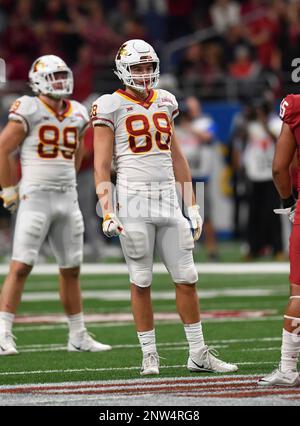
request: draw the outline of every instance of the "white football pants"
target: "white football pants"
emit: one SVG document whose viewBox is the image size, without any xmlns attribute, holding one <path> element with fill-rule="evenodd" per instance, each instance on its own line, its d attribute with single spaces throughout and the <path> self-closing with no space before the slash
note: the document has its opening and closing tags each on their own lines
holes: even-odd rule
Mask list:
<svg viewBox="0 0 300 426">
<path fill-rule="evenodd" d="M 79 208 L 76 189 L 74 187 L 62 190 L 51 190 L 27 189 L 22 193 L 16 223 L 14 238 L 12 259 L 30 265 L 34 265 L 37 261 L 40 250 L 44 240 L 48 237 L 49 243 L 55 257 L 60 268 L 70 268 L 80 266 L 83 256 L 83 240 L 84 226 L 81 212 Z"/>
<path fill-rule="evenodd" d="M 155 248 L 170 274 L 174 283 L 183 284 L 193 284 L 197 282 L 198 277 L 193 258 L 194 242 L 189 222 L 183 215 L 178 202 L 176 191 L 174 186 L 165 190 L 160 190 L 155 192 L 137 191 L 123 188 L 119 185 L 117 191 L 117 214 L 125 229 L 125 236 L 121 235 L 120 240 L 124 255 L 129 271 L 131 283 L 141 287 L 149 287 L 152 282 L 153 256 Z"/>
</svg>

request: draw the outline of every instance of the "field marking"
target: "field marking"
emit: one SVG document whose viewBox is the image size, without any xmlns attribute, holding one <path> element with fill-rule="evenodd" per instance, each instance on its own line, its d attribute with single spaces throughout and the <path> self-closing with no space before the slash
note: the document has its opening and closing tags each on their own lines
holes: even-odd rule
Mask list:
<svg viewBox="0 0 300 426">
<path fill-rule="evenodd" d="M 283 321 L 283 315 L 277 315 L 275 316 L 266 317 L 250 318 L 223 318 L 207 319 L 203 318 L 202 322 L 205 324 L 212 324 L 220 322 L 224 324 L 225 323 L 255 322 L 278 321 Z M 68 329 L 67 320 L 64 324 L 42 325 L 14 326 L 14 331 L 19 332 L 24 332 L 53 330 L 61 329 L 66 330 Z M 120 327 L 133 327 L 133 321 L 131 322 L 125 321 L 127 322 L 101 323 L 101 328 Z M 179 317 L 175 320 L 171 321 L 163 320 L 157 320 L 154 313 L 154 317 L 157 325 L 175 325 L 179 324 Z M 99 323 L 88 323 L 88 328 L 97 328 L 99 331 Z"/>
<path fill-rule="evenodd" d="M 121 395 L 143 395 L 151 393 L 162 394 L 167 392 L 175 396 L 180 396 L 182 392 L 187 397 L 210 398 L 222 398 L 251 397 L 256 397 L 270 395 L 284 396 L 288 395 L 300 397 L 300 389 L 262 389 L 257 387 L 256 384 L 241 384 L 241 386 L 237 385 L 228 385 L 225 390 L 223 385 L 220 389 L 220 387 L 213 385 L 213 387 L 205 386 L 205 388 L 196 385 L 188 386 L 176 385 L 176 389 L 172 389 L 169 385 L 159 388 L 156 386 L 143 389 L 129 388 L 124 391 L 119 389 L 112 390 L 102 389 L 94 389 L 88 390 L 88 389 L 73 391 L 75 390 L 56 392 L 58 391 L 50 392 L 37 392 L 42 394 L 53 395 L 61 394 L 68 395 L 105 395 L 109 396 L 114 394 Z"/>
<path fill-rule="evenodd" d="M 169 378 L 157 377 L 153 376 L 152 378 L 148 377 L 129 379 L 120 379 L 102 380 L 80 381 L 68 381 L 52 383 L 40 383 L 24 384 L 4 385 L 0 385 L 0 389 L 21 388 L 25 388 L 29 386 L 39 387 L 68 386 L 73 386 L 104 385 L 125 385 L 129 383 L 135 383 L 137 386 L 145 384 L 149 382 L 154 383 L 158 383 L 176 380 L 188 381 L 196 380 L 196 381 L 200 379 L 197 377 L 188 377 L 182 376 Z M 258 375 L 248 374 L 242 374 L 226 375 L 225 374 L 216 376 L 206 375 L 201 376 L 201 380 L 237 380 L 246 379 L 251 380 L 251 378 L 255 379 L 261 376 Z"/>
<path fill-rule="evenodd" d="M 63 345 L 62 344 L 58 345 L 45 345 L 40 347 L 34 348 L 29 348 L 25 346 L 21 347 L 22 346 L 18 346 L 18 350 L 20 350 L 20 353 L 38 353 L 42 352 L 61 351 L 67 351 L 67 345 Z M 182 346 L 176 345 L 172 347 L 166 347 L 162 344 L 161 350 L 166 351 L 187 351 L 188 349 L 188 344 L 186 343 L 187 344 Z M 222 344 L 224 345 L 214 345 L 213 348 L 216 349 L 226 349 L 230 346 Z M 113 350 L 120 349 L 124 349 L 128 346 L 127 345 L 123 345 L 126 347 L 122 347 L 122 345 L 118 345 L 118 347 L 114 346 L 112 346 Z M 253 349 L 246 350 L 250 352 L 253 351 L 251 350 Z M 131 345 L 134 346 L 139 347 L 139 345 Z M 279 350 L 279 348 L 276 349 Z"/>
<path fill-rule="evenodd" d="M 230 310 L 212 310 L 210 311 L 205 311 L 201 313 L 202 320 L 207 319 L 233 319 L 240 318 L 245 319 L 267 317 L 278 313 L 274 310 L 242 311 Z M 49 314 L 45 315 L 29 315 L 17 316 L 14 323 L 21 324 L 63 323 L 66 323 L 66 316 L 62 314 Z M 130 313 L 110 313 L 102 314 L 85 314 L 85 323 L 98 322 L 122 322 L 126 321 L 133 322 L 133 315 Z M 155 320 L 172 320 L 176 321 L 179 320 L 179 315 L 175 312 L 158 312 L 154 314 Z"/>
<path fill-rule="evenodd" d="M 1 405 L 58 405 L 111 405 L 115 406 L 122 405 L 139 405 L 143 406 L 178 405 L 193 406 L 221 404 L 221 402 L 232 405 L 275 405 L 291 405 L 293 400 L 298 401 L 300 397 L 300 388 L 268 388 L 258 387 L 257 382 L 262 375 L 200 375 L 196 374 L 192 377 L 155 377 L 114 380 L 60 382 L 48 383 L 33 383 L 17 385 L 0 385 L 0 397 Z M 91 404 L 93 400 L 98 402 L 95 404 Z"/>
<path fill-rule="evenodd" d="M 231 401 L 244 398 L 268 398 L 273 397 L 295 399 L 300 398 L 300 388 L 265 388 L 257 386 L 257 381 L 262 376 L 256 375 L 224 375 L 202 376 L 196 375 L 192 377 L 160 378 L 152 378 L 134 379 L 114 381 L 90 381 L 37 384 L 17 385 L 4 385 L 0 387 L 0 395 L 2 395 L 2 402 L 20 401 L 20 396 L 25 401 L 34 403 L 46 401 L 50 404 L 56 401 L 62 402 L 67 395 L 72 396 L 74 401 L 79 402 L 81 398 L 89 398 L 95 394 L 103 401 L 111 399 L 117 401 L 119 397 L 122 402 L 126 398 L 131 398 L 133 394 L 137 400 L 141 400 L 141 397 L 147 397 L 148 402 L 156 398 L 165 398 L 167 393 L 168 400 L 172 399 L 175 403 L 183 396 L 187 406 L 192 397 L 203 403 L 207 399 L 218 399 L 223 398 Z M 41 399 L 42 395 L 48 397 Z M 10 397 L 10 400 L 4 397 Z"/>
<path fill-rule="evenodd" d="M 280 351 L 281 349 L 281 347 L 279 346 L 277 347 L 261 348 L 254 348 L 248 349 L 250 348 L 244 349 L 239 349 L 239 352 L 257 352 L 274 351 Z"/>
<path fill-rule="evenodd" d="M 158 406 L 165 405 L 180 406 L 223 405 L 279 405 L 296 405 L 300 397 L 300 388 L 265 388 L 257 386 L 257 382 L 261 375 L 200 375 L 196 374 L 189 377 L 155 377 L 114 380 L 58 382 L 50 383 L 35 383 L 16 385 L 0 385 L 0 405 L 82 405 L 117 406 L 121 405 L 128 406 Z"/>
<path fill-rule="evenodd" d="M 206 276 L 204 281 L 201 276 L 197 288 L 201 290 L 210 290 L 227 289 L 234 290 L 235 288 L 240 289 L 253 289 L 257 288 L 263 290 L 274 289 L 274 282 L 265 282 L 266 275 L 259 275 L 260 283 L 249 280 L 252 277 L 250 276 L 243 275 L 234 276 L 243 283 L 227 282 L 219 284 L 214 282 L 213 285 L 210 281 L 210 275 Z M 122 281 L 108 281 L 104 280 L 103 276 L 99 276 L 97 280 L 93 280 L 89 281 L 87 276 L 81 278 L 81 291 L 105 290 L 109 291 L 114 290 L 129 290 L 130 286 L 127 280 L 122 278 Z M 25 293 L 33 293 L 37 291 L 43 292 L 48 291 L 58 291 L 58 277 L 54 276 L 52 281 L 45 280 L 43 279 L 48 277 L 39 276 L 39 282 L 30 280 L 26 284 Z M 289 288 L 288 280 L 288 276 L 282 278 L 281 282 L 276 284 L 276 290 L 285 291 Z M 152 290 L 155 291 L 160 291 L 160 285 L 157 281 L 153 283 Z M 169 290 L 175 291 L 171 278 L 169 282 L 166 286 Z M 118 278 L 117 274 L 114 278 Z"/>
<path fill-rule="evenodd" d="M 281 337 L 275 338 L 242 339 L 214 340 L 207 340 L 206 343 L 211 346 L 217 349 L 225 349 L 229 348 L 229 345 L 239 343 L 250 343 L 281 342 L 282 338 Z M 23 353 L 28 352 L 61 351 L 67 350 L 67 344 L 57 343 L 53 343 L 51 344 L 40 344 L 18 345 L 18 349 Z M 182 350 L 188 350 L 188 343 L 185 341 L 180 341 L 178 342 L 165 342 L 161 343 L 157 342 L 156 345 L 161 350 L 167 351 Z M 238 349 L 238 351 L 243 352 L 275 351 L 280 351 L 280 346 L 276 347 L 268 347 L 245 349 Z M 136 344 L 126 344 L 112 345 L 113 350 L 124 349 L 136 349 L 141 347 L 138 343 Z"/>
<path fill-rule="evenodd" d="M 198 290 L 198 297 L 201 299 L 211 299 L 223 297 L 223 298 L 244 297 L 259 297 L 282 296 L 288 296 L 288 287 L 281 289 L 277 289 L 241 288 L 231 289 L 227 288 L 223 289 L 207 290 Z M 90 299 L 105 301 L 130 301 L 130 289 L 126 290 L 82 290 L 82 296 L 85 301 Z M 22 294 L 22 302 L 32 302 L 39 301 L 37 302 L 60 301 L 58 291 L 42 291 L 28 292 L 28 291 Z M 175 291 L 154 291 L 151 292 L 152 300 L 175 300 Z"/>
<path fill-rule="evenodd" d="M 196 263 L 196 267 L 199 274 L 235 274 L 237 273 L 242 274 L 288 274 L 290 270 L 289 262 L 275 263 L 265 263 L 228 263 L 224 264 L 216 263 Z M 82 265 L 82 275 L 107 275 L 111 274 L 118 275 L 128 274 L 128 270 L 125 263 L 103 264 L 86 264 L 88 263 Z M 31 274 L 34 275 L 56 275 L 58 272 L 58 266 L 54 264 L 41 264 L 35 266 Z M 153 273 L 168 274 L 168 272 L 162 263 L 154 263 L 153 268 Z M 0 274 L 5 275 L 8 273 L 9 265 L 0 265 Z"/>
<path fill-rule="evenodd" d="M 135 406 L 147 407 L 178 406 L 186 407 L 217 406 L 299 406 L 299 397 L 286 396 L 282 397 L 280 396 L 261 395 L 255 398 L 247 397 L 240 398 L 236 396 L 233 398 L 218 398 L 214 397 L 202 398 L 197 393 L 194 397 L 191 393 L 187 394 L 169 394 L 167 393 L 155 395 L 156 394 L 135 395 L 134 398 L 130 395 L 99 395 L 95 396 L 87 395 L 73 395 L 73 398 L 68 395 L 48 395 L 46 399 L 39 394 L 25 394 L 24 396 L 17 394 L 10 394 L 8 399 L 1 399 L 2 406 L 90 406 L 105 407 L 116 406 L 114 407 L 124 406 L 128 407 Z"/>
<path fill-rule="evenodd" d="M 48 345 L 46 344 L 44 345 L 29 345 L 17 346 L 21 353 L 31 353 L 48 352 L 52 352 L 67 351 L 67 345 L 61 344 L 52 344 Z M 161 343 L 156 345 L 163 351 L 188 351 L 188 343 L 184 342 L 182 343 L 167 344 Z M 259 348 L 254 348 L 240 349 L 239 352 L 265 352 L 269 351 L 272 352 L 276 352 L 280 351 L 280 346 L 275 347 Z M 112 345 L 112 350 L 123 349 L 133 349 L 141 347 L 137 344 L 138 345 Z M 218 344 L 220 343 L 212 344 L 208 341 L 207 343 L 211 344 L 214 349 L 227 349 L 231 346 L 228 344 Z"/>
<path fill-rule="evenodd" d="M 220 387 L 231 385 L 242 387 L 248 384 L 254 385 L 254 379 L 258 379 L 259 376 L 254 376 L 239 379 L 230 377 L 229 378 L 216 376 L 207 379 L 201 378 L 186 378 L 186 381 L 182 378 L 170 379 L 163 379 L 155 382 L 150 379 L 143 382 L 132 379 L 125 382 L 118 382 L 114 383 L 106 382 L 83 382 L 71 385 L 67 383 L 63 385 L 56 383 L 41 385 L 26 385 L 22 387 L 17 385 L 4 386 L 0 387 L 0 393 L 13 392 L 19 392 L 24 393 L 24 390 L 32 392 L 38 391 L 49 392 L 61 392 L 83 390 L 88 391 L 96 389 L 103 389 L 106 391 L 138 390 L 138 389 L 145 390 L 159 390 L 175 383 L 188 387 L 197 386 L 197 388 L 208 389 L 208 386 L 213 384 L 213 386 Z"/>
<path fill-rule="evenodd" d="M 0 376 L 7 376 L 22 375 L 26 376 L 28 375 L 51 374 L 63 374 L 70 373 L 70 374 L 83 372 L 87 373 L 92 372 L 98 372 L 121 371 L 127 371 L 140 370 L 140 366 L 136 366 L 126 367 L 122 366 L 124 367 L 93 368 L 74 369 L 48 370 L 38 370 L 18 371 L 0 372 Z M 241 362 L 237 363 L 238 366 L 255 365 L 259 366 L 260 365 L 276 365 L 276 361 L 254 362 Z M 186 363 L 181 365 L 161 365 L 160 370 L 169 369 L 186 368 Z"/>
<path fill-rule="evenodd" d="M 206 341 L 207 344 L 216 347 L 216 345 L 222 345 L 227 346 L 231 344 L 242 343 L 251 343 L 278 342 L 282 341 L 282 337 L 276 337 L 272 338 L 259 338 L 243 339 L 207 340 Z M 54 343 L 50 344 L 36 344 L 22 345 L 18 345 L 18 349 L 22 350 L 25 349 L 36 349 L 48 347 L 49 349 L 53 348 L 62 347 L 62 345 L 62 343 Z M 170 350 L 174 347 L 188 345 L 186 341 L 180 341 L 178 342 L 165 342 L 161 343 L 157 342 L 156 345 L 158 347 L 169 347 Z M 113 349 L 129 349 L 140 348 L 140 344 L 138 343 L 136 344 L 126 344 L 112 345 Z M 66 348 L 67 344 L 63 347 Z M 246 352 L 249 349 L 245 349 Z"/>
<path fill-rule="evenodd" d="M 21 353 L 35 353 L 57 351 L 67 351 L 67 345 L 46 345 L 35 348 L 29 348 L 25 346 L 17 346 Z M 276 347 L 266 348 L 258 348 L 236 349 L 240 352 L 253 352 L 280 351 L 280 346 Z M 163 351 L 188 351 L 188 345 L 187 343 L 181 346 L 179 345 L 175 345 L 172 347 L 167 347 L 162 343 L 160 349 Z M 227 349 L 231 347 L 228 345 L 218 344 L 214 344 L 213 347 L 215 349 Z M 128 348 L 128 345 L 118 345 L 116 346 L 112 345 L 113 350 L 119 349 L 123 349 Z M 140 345 L 131 345 L 132 348 L 136 347 L 137 349 Z M 231 348 L 232 352 L 234 350 Z"/>
</svg>

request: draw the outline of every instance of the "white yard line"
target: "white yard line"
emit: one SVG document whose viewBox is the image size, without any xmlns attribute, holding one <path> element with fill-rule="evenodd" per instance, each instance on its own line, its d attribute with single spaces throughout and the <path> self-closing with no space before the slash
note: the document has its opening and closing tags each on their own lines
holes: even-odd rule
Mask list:
<svg viewBox="0 0 300 426">
<path fill-rule="evenodd" d="M 242 297 L 248 298 L 249 297 L 259 297 L 282 296 L 288 296 L 288 287 L 285 289 L 279 289 L 275 288 L 271 289 L 247 288 L 241 288 L 231 289 L 227 288 L 223 289 L 205 290 L 199 290 L 198 293 L 199 298 L 204 299 L 211 299 L 223 297 L 223 298 Z M 130 290 L 82 290 L 82 296 L 84 300 L 95 299 L 93 300 L 112 301 L 130 301 Z M 27 302 L 32 302 L 39 301 L 37 302 L 59 301 L 59 296 L 58 291 L 50 291 L 44 292 L 25 292 L 22 297 L 22 301 Z M 152 291 L 152 300 L 175 300 L 175 291 Z"/>
<path fill-rule="evenodd" d="M 45 345 L 44 347 L 34 348 L 24 348 L 18 347 L 19 353 L 36 353 L 45 352 L 66 351 L 68 346 L 64 345 L 51 346 Z M 253 352 L 280 351 L 280 346 L 276 347 L 266 348 L 257 348 L 235 349 L 240 352 Z M 188 351 L 188 344 L 181 346 L 175 346 L 171 348 L 169 347 L 164 347 L 164 344 L 160 349 L 163 351 Z M 213 345 L 213 349 L 226 349 L 230 348 L 233 350 L 229 345 L 217 345 Z M 112 346 L 113 350 L 119 349 L 123 349 L 129 346 L 126 345 L 122 346 L 123 345 L 118 345 L 118 347 Z M 131 346 L 134 347 L 136 345 Z"/>
<path fill-rule="evenodd" d="M 8 376 L 21 375 L 25 376 L 29 375 L 50 374 L 62 374 L 71 373 L 69 374 L 84 372 L 86 373 L 91 372 L 98 372 L 121 371 L 127 371 L 140 370 L 140 366 L 136 366 L 126 367 L 121 367 L 96 368 L 71 369 L 64 369 L 58 370 L 60 369 L 50 370 L 38 370 L 20 371 L 16 371 L 0 372 L 0 376 Z M 261 362 L 254 361 L 256 362 L 244 362 L 238 363 L 239 366 L 250 365 L 273 365 L 277 364 L 273 361 Z M 171 369 L 186 368 L 186 364 L 181 365 L 161 365 L 160 368 L 162 370 L 167 369 Z"/>
<path fill-rule="evenodd" d="M 72 369 L 40 370 L 22 371 L 18 371 L 0 372 L 0 376 L 23 375 L 27 375 L 50 374 L 55 374 L 83 372 L 87 373 L 90 372 L 116 371 L 121 371 L 140 370 L 140 366 L 134 366 L 130 367 L 121 367 L 115 368 L 117 367 L 103 368 L 90 368 L 76 369 Z M 174 366 L 161 366 L 160 369 L 167 368 L 165 369 L 172 368 L 181 368 L 186 366 L 184 365 L 176 365 Z"/>
<path fill-rule="evenodd" d="M 243 339 L 211 340 L 207 340 L 207 344 L 222 347 L 228 347 L 228 345 L 242 343 L 242 344 L 249 343 L 281 342 L 282 338 L 280 337 L 275 337 L 273 338 L 263 338 Z M 52 344 L 36 344 L 22 345 L 18 345 L 18 349 L 22 350 L 35 349 L 42 349 L 47 348 L 50 350 L 57 348 L 67 348 L 61 343 L 54 343 Z M 165 342 L 161 343 L 157 342 L 155 346 L 162 348 L 170 348 L 171 351 L 175 347 L 180 347 L 185 349 L 188 347 L 186 341 L 181 341 L 179 342 Z M 119 345 L 113 345 L 113 349 L 129 349 L 138 348 L 141 346 L 138 344 L 121 344 Z M 258 348 L 258 350 L 264 350 L 266 349 L 271 350 L 268 348 Z M 280 346 L 271 349 L 277 350 Z M 249 349 L 243 349 L 246 351 Z"/>
<path fill-rule="evenodd" d="M 282 262 L 284 263 L 228 263 L 224 264 L 216 263 L 197 263 L 196 268 L 200 274 L 281 274 L 289 274 L 289 263 Z M 128 274 L 128 270 L 126 264 L 122 263 L 118 263 L 114 264 L 82 264 L 82 274 L 89 275 L 97 275 L 110 274 L 119 275 Z M 57 274 L 59 268 L 54 264 L 39 264 L 41 265 L 36 265 L 32 272 L 33 275 L 42 275 Z M 164 265 L 160 263 L 155 263 L 153 269 L 154 273 L 168 274 L 168 273 Z M 9 265 L 0 265 L 0 274 L 7 274 Z"/>
<path fill-rule="evenodd" d="M 206 324 L 220 323 L 251 322 L 281 321 L 283 320 L 283 315 L 275 315 L 277 316 L 272 316 L 249 318 L 224 318 L 206 319 L 204 318 L 202 322 Z M 16 326 L 14 327 L 14 331 L 19 332 L 44 331 L 46 330 L 50 331 L 60 329 L 68 330 L 67 320 L 64 324 L 42 325 Z M 102 328 L 119 327 L 133 327 L 133 319 L 131 322 L 127 321 L 125 322 L 123 321 L 111 323 L 112 322 L 104 323 L 89 323 L 87 328 L 96 328 L 101 330 Z M 167 325 L 175 325 L 180 322 L 178 316 L 175 320 L 156 320 L 156 324 Z M 155 313 L 153 317 L 156 317 Z"/>
<path fill-rule="evenodd" d="M 62 345 L 52 346 L 45 345 L 44 347 L 36 348 L 25 348 L 17 347 L 21 354 L 22 353 L 31 353 L 50 352 L 60 351 L 64 351 L 68 350 L 66 345 Z M 188 346 L 187 344 L 183 346 L 175 346 L 171 348 L 167 347 L 162 347 L 161 350 L 166 351 L 186 351 L 188 350 Z M 226 349 L 230 347 L 227 345 L 214 345 L 213 348 L 216 349 Z M 118 348 L 113 346 L 113 350 L 118 349 L 124 349 L 120 346 L 120 344 Z M 246 351 L 248 352 L 252 352 L 254 350 L 250 349 Z M 275 349 L 277 350 L 281 349 L 279 347 Z M 269 350 L 270 349 L 264 348 L 265 350 Z"/>
</svg>

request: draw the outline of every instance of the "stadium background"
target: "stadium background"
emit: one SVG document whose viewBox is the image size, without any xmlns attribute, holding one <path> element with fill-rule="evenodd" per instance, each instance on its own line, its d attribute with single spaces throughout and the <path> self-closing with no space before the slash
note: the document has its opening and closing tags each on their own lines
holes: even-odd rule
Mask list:
<svg viewBox="0 0 300 426">
<path fill-rule="evenodd" d="M 77 0 L 38 0 L 1 0 L 0 5 L 0 56 L 6 60 L 8 84 L 1 91 L 0 114 L 0 126 L 5 125 L 8 107 L 16 97 L 30 92 L 27 84 L 28 70 L 33 60 L 40 55 L 53 53 L 63 57 L 73 69 L 75 80 L 74 98 L 82 102 L 89 108 L 93 100 L 101 94 L 108 93 L 120 87 L 120 83 L 113 73 L 115 52 L 124 41 L 131 38 L 141 38 L 153 44 L 161 59 L 161 86 L 177 95 L 183 115 L 187 109 L 185 101 L 188 96 L 196 96 L 202 103 L 203 111 L 211 117 L 215 125 L 214 139 L 212 145 L 214 161 L 210 173 L 210 185 L 208 189 L 210 204 L 209 213 L 213 227 L 208 237 L 208 258 L 227 260 L 226 250 L 233 253 L 228 258 L 237 260 L 251 256 L 247 243 L 249 231 L 248 223 L 249 203 L 248 183 L 243 168 L 242 154 L 247 144 L 247 138 L 241 142 L 241 136 L 236 130 L 239 120 L 244 119 L 243 124 L 247 126 L 247 110 L 259 103 L 266 103 L 270 109 L 277 113 L 280 100 L 288 93 L 298 91 L 298 85 L 291 81 L 292 61 L 300 51 L 300 2 L 278 0 L 272 1 L 262 1 L 252 0 L 240 2 L 221 0 L 212 2 L 189 0 L 183 2 L 175 0 L 88 0 L 84 2 Z M 97 230 L 94 195 L 91 190 L 82 203 L 87 229 L 85 251 L 87 261 L 121 257 L 117 242 L 104 240 Z M 92 152 L 91 133 L 86 139 L 86 160 L 79 178 L 79 191 L 92 187 Z M 7 259 L 10 253 L 11 231 L 11 221 L 1 209 L 0 236 L 0 256 Z M 283 237 L 283 252 L 287 250 L 288 225 L 284 224 L 283 228 L 276 231 Z M 270 252 L 267 240 L 253 258 Z M 233 243 L 215 248 L 214 232 L 219 241 L 226 240 Z M 44 260 L 52 259 L 46 244 L 43 252 Z M 273 250 L 275 257 L 282 260 L 285 254 Z M 178 120 L 178 128 L 183 124 Z"/>
</svg>

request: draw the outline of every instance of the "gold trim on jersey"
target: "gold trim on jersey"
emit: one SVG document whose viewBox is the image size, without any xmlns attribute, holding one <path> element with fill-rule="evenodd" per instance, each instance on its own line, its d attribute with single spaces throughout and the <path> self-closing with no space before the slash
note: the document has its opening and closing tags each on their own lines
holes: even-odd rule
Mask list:
<svg viewBox="0 0 300 426">
<path fill-rule="evenodd" d="M 48 111 L 50 112 L 56 117 L 58 121 L 62 122 L 65 118 L 70 116 L 71 115 L 73 111 L 72 104 L 69 100 L 64 100 L 64 102 L 66 106 L 62 113 L 58 113 L 48 104 L 39 97 L 38 98 Z"/>
<path fill-rule="evenodd" d="M 129 93 L 122 89 L 120 89 L 115 92 L 116 93 L 125 99 L 140 105 L 147 109 L 149 109 L 153 103 L 157 100 L 158 94 L 159 93 L 155 90 L 150 90 L 148 97 L 144 100 L 144 101 Z"/>
</svg>

